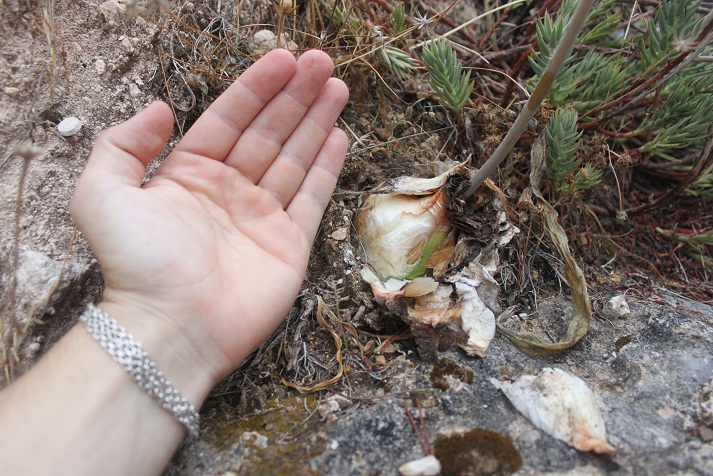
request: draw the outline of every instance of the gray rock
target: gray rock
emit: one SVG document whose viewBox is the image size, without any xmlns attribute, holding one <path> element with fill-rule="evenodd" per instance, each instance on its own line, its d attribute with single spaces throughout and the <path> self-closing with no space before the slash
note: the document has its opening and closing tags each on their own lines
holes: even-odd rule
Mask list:
<svg viewBox="0 0 713 476">
<path fill-rule="evenodd" d="M 19 330 L 18 353 L 22 356 L 21 364 L 16 367 L 18 377 L 35 357 L 51 346 L 74 322 L 63 318 L 54 319 L 54 315 L 61 316 L 76 314 L 75 309 L 82 309 L 85 303 L 98 293 L 96 278 L 98 274 L 98 265 L 94 260 L 84 261 L 71 257 L 65 262 L 64 258 L 54 259 L 41 252 L 21 246 L 19 252 L 18 268 L 16 275 L 13 315 L 15 319 L 7 319 L 9 315 L 3 316 L 6 320 L 5 325 Z M 4 280 L 9 283 L 12 279 L 9 268 Z"/>
<path fill-rule="evenodd" d="M 40 252 L 21 246 L 16 279 L 16 305 L 20 314 L 30 312 L 34 307 L 37 315 L 52 311 L 52 306 L 63 299 L 62 293 L 75 284 L 89 270 L 90 264 L 68 259 L 65 265 L 63 259 L 54 259 Z M 27 315 L 20 315 L 17 320 L 24 324 Z"/>
<path fill-rule="evenodd" d="M 706 306 L 691 310 L 631 301 L 631 318 L 617 321 L 593 320 L 588 336 L 567 352 L 557 357 L 534 357 L 525 355 L 500 336 L 496 337 L 484 359 L 472 358 L 459 351 L 449 351 L 441 356 L 474 373 L 472 384 L 463 379 L 448 377 L 448 390 L 434 388 L 430 376 L 434 365 L 421 362 L 414 351 L 389 371 L 387 384 L 374 382 L 370 392 L 363 386 L 349 397 L 363 403 L 345 409 L 334 418 L 317 425 L 311 432 L 322 436 L 306 447 L 309 466 L 317 475 L 367 475 L 396 474 L 401 464 L 425 455 L 403 406 L 405 402 L 419 426 L 418 411 L 411 402 L 420 399 L 430 441 L 438 446 L 439 439 L 454 432 L 480 428 L 496 432 L 513 442 L 522 457 L 521 475 L 670 475 L 696 475 L 713 474 L 713 446 L 698 437 L 694 427 L 700 424 L 702 390 L 713 378 L 713 312 Z M 598 456 L 580 452 L 538 430 L 512 407 L 504 395 L 489 383 L 488 378 L 517 377 L 526 373 L 536 373 L 545 366 L 555 366 L 568 370 L 586 381 L 600 401 L 609 441 L 618 451 L 611 456 Z M 247 456 L 240 445 L 221 450 L 201 442 L 185 445 L 166 474 L 219 474 L 229 468 L 238 470 L 247 459 L 266 457 L 278 443 L 271 439 L 265 453 L 256 450 Z M 199 461 L 206 464 L 199 472 L 191 471 L 185 461 Z M 436 455 L 444 465 L 444 474 L 448 474 L 448 462 L 436 449 Z M 477 474 L 511 474 L 495 470 Z M 185 471 L 178 469 L 178 460 Z"/>
</svg>

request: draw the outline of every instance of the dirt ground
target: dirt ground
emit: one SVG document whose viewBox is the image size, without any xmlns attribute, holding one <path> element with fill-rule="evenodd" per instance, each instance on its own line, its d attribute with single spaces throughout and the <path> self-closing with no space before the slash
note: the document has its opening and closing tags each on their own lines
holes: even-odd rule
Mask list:
<svg viewBox="0 0 713 476">
<path fill-rule="evenodd" d="M 425 408 L 447 408 L 448 397 L 457 400 L 459 394 L 434 393 L 433 387 L 421 393 L 412 384 L 436 383 L 428 372 L 438 372 L 435 364 L 422 362 L 406 325 L 378 304 L 359 274 L 364 262 L 352 229 L 362 191 L 373 189 L 386 180 L 403 175 L 432 176 L 435 160 L 464 160 L 473 150 L 446 157 L 442 151 L 449 134 L 425 132 L 455 127 L 444 108 L 419 100 L 429 96 L 425 91 L 403 100 L 420 104 L 406 113 L 387 109 L 393 98 L 373 97 L 373 103 L 351 102 L 340 123 L 351 137 L 346 165 L 317 239 L 302 292 L 286 321 L 267 344 L 215 390 L 202 410 L 203 426 L 200 441 L 188 443 L 176 456 L 167 474 L 396 474 L 393 467 L 381 471 L 362 445 L 350 457 L 354 467 L 333 458 L 335 441 L 347 441 L 338 434 L 348 425 L 377 438 L 398 428 L 409 437 L 395 442 L 404 455 L 415 455 L 420 451 L 400 405 L 383 401 L 384 395 L 402 395 L 416 415 L 415 401 Z M 127 15 L 125 0 L 80 0 L 71 2 L 0 0 L 0 143 L 4 144 L 0 166 L 0 283 L 5 340 L 5 384 L 10 371 L 17 377 L 73 324 L 86 303 L 98 301 L 102 287 L 100 270 L 80 232 L 76 235 L 67 204 L 96 137 L 103 129 L 126 119 L 158 98 L 176 106 L 178 124 L 168 150 L 230 79 L 206 75 L 199 67 L 180 72 L 180 60 L 188 56 L 162 16 Z M 455 364 L 446 367 L 446 385 L 460 388 L 473 382 L 467 370 L 510 373 L 568 361 L 569 357 L 508 366 L 506 351 L 518 353 L 501 335 L 497 340 L 494 362 L 471 358 L 451 347 L 443 354 Z M 600 474 L 619 471 L 613 465 L 569 452 L 548 440 L 547 457 L 525 465 L 526 474 Z M 261 51 L 254 34 L 265 25 L 274 25 L 278 17 L 264 1 L 243 1 L 238 48 L 256 57 Z M 310 387 L 336 376 L 339 366 L 331 333 L 315 321 L 318 296 L 335 316 L 331 321 L 344 343 L 342 377 L 325 391 L 300 395 L 283 381 Z M 614 292 L 608 285 L 620 281 L 621 272 L 605 264 L 607 256 L 592 257 L 596 273 L 587 275 L 596 312 Z M 541 305 L 551 310 L 548 319 L 557 333 L 569 302 L 551 271 L 540 279 L 546 283 Z M 194 15 L 197 24 L 209 29 L 213 21 L 196 2 L 169 2 L 171 11 Z M 526 427 L 504 426 L 492 425 L 534 453 L 537 439 Z M 358 77 L 358 70 L 341 71 L 357 98 L 365 98 L 373 77 Z M 492 138 L 501 135 L 510 116 L 504 111 L 483 110 Z M 58 135 L 57 124 L 66 117 L 77 117 L 84 123 L 80 132 L 67 138 Z M 710 319 L 701 324 L 700 361 L 710 361 Z M 361 428 L 352 417 L 367 408 L 390 413 L 388 418 L 365 418 Z M 503 397 L 489 390 L 478 404 L 504 407 Z M 430 421 L 432 433 L 456 426 L 445 416 Z M 516 247 L 502 252 L 504 267 L 517 267 Z M 590 472 L 565 473 L 569 459 L 593 468 Z M 236 75 L 251 62 L 245 56 L 224 71 Z M 689 394 L 695 394 L 710 376 L 696 366 L 700 386 L 692 385 Z M 483 155 L 498 144 L 494 138 L 477 145 Z M 509 463 L 489 474 L 511 474 L 517 466 Z M 502 176 L 496 178 L 510 199 L 516 198 Z M 518 152 L 509 167 L 528 158 Z M 467 2 L 461 2 L 465 16 L 474 8 Z M 210 2 L 215 9 L 227 8 L 219 2 Z M 610 351 L 593 344 L 594 352 Z M 512 304 L 505 292 L 502 305 Z M 597 321 L 595 328 L 607 327 L 604 321 Z M 709 307 L 699 311 L 710 318 Z M 695 467 L 705 468 L 710 458 Z"/>
</svg>

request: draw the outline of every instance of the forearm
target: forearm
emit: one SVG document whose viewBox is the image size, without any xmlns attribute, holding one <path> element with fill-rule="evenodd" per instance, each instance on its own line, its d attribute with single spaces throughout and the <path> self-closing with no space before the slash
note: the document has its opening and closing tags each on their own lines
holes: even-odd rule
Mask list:
<svg viewBox="0 0 713 476">
<path fill-rule="evenodd" d="M 60 340 L 37 365 L 0 395 L 0 461 L 4 462 L 3 474 L 159 474 L 185 435 L 185 430 L 177 420 L 139 387 L 90 335 L 80 323 Z M 213 383 L 211 377 L 203 374 L 195 362 L 183 355 L 177 336 L 165 329 L 131 325 L 118 319 L 139 341 L 173 385 L 192 403 L 199 407 Z M 102 305 L 108 312 L 113 306 Z M 118 308 L 113 308 L 115 313 L 122 314 Z"/>
</svg>

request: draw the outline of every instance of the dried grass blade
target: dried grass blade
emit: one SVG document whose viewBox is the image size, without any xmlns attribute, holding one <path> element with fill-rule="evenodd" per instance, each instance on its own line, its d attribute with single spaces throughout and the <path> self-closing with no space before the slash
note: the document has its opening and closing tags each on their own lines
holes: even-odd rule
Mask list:
<svg viewBox="0 0 713 476">
<path fill-rule="evenodd" d="M 334 339 L 336 347 L 336 353 L 335 357 L 338 364 L 338 369 L 337 374 L 333 377 L 318 383 L 312 386 L 304 386 L 290 382 L 283 378 L 281 384 L 295 389 L 301 393 L 312 393 L 323 389 L 339 381 L 343 374 L 344 368 L 342 360 L 342 339 L 334 330 L 325 319 L 323 315 L 326 311 L 332 318 L 336 319 L 332 312 L 325 305 L 321 297 L 317 295 L 317 300 L 318 304 L 317 309 L 316 316 L 318 323 L 330 333 Z"/>
<path fill-rule="evenodd" d="M 585 279 L 583 273 L 570 253 L 567 237 L 563 229 L 557 220 L 559 214 L 544 198 L 538 188 L 542 179 L 545 150 L 544 134 L 540 136 L 533 145 L 531 156 L 531 166 L 530 183 L 533 195 L 531 207 L 533 218 L 542 220 L 542 226 L 562 260 L 564 264 L 562 272 L 571 289 L 572 313 L 564 333 L 558 342 L 552 343 L 545 342 L 532 332 L 518 332 L 507 329 L 502 324 L 510 317 L 510 313 L 505 313 L 496 320 L 497 329 L 522 350 L 527 353 L 537 355 L 554 355 L 573 346 L 587 333 L 592 313 Z"/>
</svg>

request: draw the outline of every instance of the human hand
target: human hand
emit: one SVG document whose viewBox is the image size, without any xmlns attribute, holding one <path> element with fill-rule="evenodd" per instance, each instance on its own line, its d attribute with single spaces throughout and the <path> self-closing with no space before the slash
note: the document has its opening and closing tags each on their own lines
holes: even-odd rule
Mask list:
<svg viewBox="0 0 713 476">
<path fill-rule="evenodd" d="M 274 330 L 287 313 L 301 286 L 312 244 L 345 157 L 347 136 L 333 125 L 349 97 L 344 82 L 330 77 L 333 67 L 330 57 L 319 51 L 308 51 L 296 61 L 287 50 L 273 50 L 242 74 L 197 121 L 149 181 L 141 188 L 147 163 L 164 148 L 172 129 L 172 114 L 167 105 L 157 101 L 130 120 L 101 133 L 71 201 L 71 213 L 100 262 L 105 279 L 102 308 L 141 339 L 143 331 L 176 336 L 179 353 L 209 375 L 213 384 L 232 370 Z"/>
</svg>

